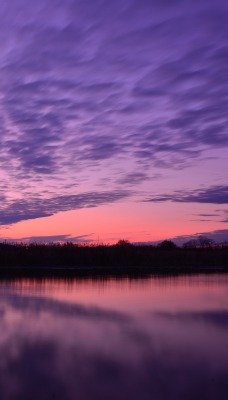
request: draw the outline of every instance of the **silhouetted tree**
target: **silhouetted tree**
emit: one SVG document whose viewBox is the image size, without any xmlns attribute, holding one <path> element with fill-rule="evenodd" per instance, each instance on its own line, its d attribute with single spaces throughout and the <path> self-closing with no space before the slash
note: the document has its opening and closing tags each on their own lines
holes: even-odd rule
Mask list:
<svg viewBox="0 0 228 400">
<path fill-rule="evenodd" d="M 192 239 L 184 243 L 183 246 L 185 248 L 206 248 L 210 247 L 215 244 L 214 240 L 202 235 L 201 235 L 196 238 L 198 239 Z"/>
<path fill-rule="evenodd" d="M 132 245 L 128 240 L 122 239 L 120 240 L 116 243 L 117 246 L 121 246 L 125 247 L 128 246 L 132 246 Z"/>
<path fill-rule="evenodd" d="M 183 244 L 183 248 L 194 248 L 198 247 L 198 240 L 196 239 L 192 239 L 188 241 Z"/>
<path fill-rule="evenodd" d="M 161 249 L 165 249 L 169 250 L 177 248 L 176 244 L 173 241 L 169 240 L 166 240 L 162 241 L 159 245 L 159 246 Z"/>
<path fill-rule="evenodd" d="M 214 241 L 213 240 L 208 238 L 208 237 L 202 235 L 198 237 L 198 242 L 200 247 L 211 247 L 214 243 Z"/>
</svg>

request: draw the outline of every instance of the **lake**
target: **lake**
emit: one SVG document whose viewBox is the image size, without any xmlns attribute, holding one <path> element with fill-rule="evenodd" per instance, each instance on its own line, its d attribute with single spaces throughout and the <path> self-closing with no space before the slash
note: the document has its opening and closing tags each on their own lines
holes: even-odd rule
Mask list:
<svg viewBox="0 0 228 400">
<path fill-rule="evenodd" d="M 28 279 L 0 281 L 0 400 L 44 400 L 48 399 L 75 400 L 148 400 L 179 400 L 228 399 L 228 275 L 214 274 L 172 277 L 154 277 L 138 279 L 90 279 L 56 280 L 52 279 L 36 280 Z"/>
</svg>

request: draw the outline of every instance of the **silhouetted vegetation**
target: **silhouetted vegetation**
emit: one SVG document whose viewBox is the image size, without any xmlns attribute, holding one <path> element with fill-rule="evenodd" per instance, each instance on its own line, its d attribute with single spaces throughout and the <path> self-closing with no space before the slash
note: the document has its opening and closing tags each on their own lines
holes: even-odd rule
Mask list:
<svg viewBox="0 0 228 400">
<path fill-rule="evenodd" d="M 159 247 L 162 249 L 168 250 L 172 250 L 176 248 L 177 248 L 176 244 L 170 240 L 165 240 L 163 241 L 159 244 Z"/>
<path fill-rule="evenodd" d="M 23 244 L 0 243 L 0 274 L 7 274 L 45 274 L 49 273 L 60 274 L 92 273 L 96 271 L 103 274 L 116 273 L 121 274 L 127 271 L 140 272 L 153 272 L 160 273 L 176 271 L 190 272 L 204 270 L 228 270 L 228 244 L 220 245 L 196 246 L 190 247 L 190 244 L 181 248 L 176 246 L 172 241 L 164 241 L 160 244 L 156 246 L 148 245 L 134 245 L 125 240 L 121 240 L 115 245 L 77 245 L 72 243 L 58 244 L 50 244 L 46 245 L 37 243 Z"/>
<path fill-rule="evenodd" d="M 128 240 L 122 239 L 120 240 L 116 243 L 116 246 L 124 246 L 124 247 L 128 246 L 132 246 L 132 245 Z"/>
<path fill-rule="evenodd" d="M 216 246 L 215 241 L 205 236 L 201 235 L 197 237 L 199 238 L 193 239 L 192 239 L 184 243 L 183 247 L 186 248 L 209 248 L 215 246 Z"/>
</svg>

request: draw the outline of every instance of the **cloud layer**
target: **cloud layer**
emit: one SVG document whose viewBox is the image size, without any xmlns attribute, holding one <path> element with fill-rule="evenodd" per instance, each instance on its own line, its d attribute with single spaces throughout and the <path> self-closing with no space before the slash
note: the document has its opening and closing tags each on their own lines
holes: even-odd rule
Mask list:
<svg viewBox="0 0 228 400">
<path fill-rule="evenodd" d="M 164 1 L 132 0 L 108 2 L 98 0 L 52 1 L 41 0 L 32 6 L 30 0 L 14 0 L 12 5 L 8 2 L 2 3 L 0 12 L 1 38 L 0 71 L 1 75 L 0 90 L 0 194 L 4 199 L 4 206 L 0 212 L 0 224 L 6 224 L 53 214 L 59 211 L 90 206 L 90 201 L 84 193 L 93 192 L 100 205 L 99 191 L 117 192 L 127 186 L 135 187 L 135 192 L 140 191 L 141 184 L 147 185 L 161 173 L 171 170 L 176 171 L 196 165 L 213 150 L 224 151 L 228 145 L 227 125 L 228 119 L 228 86 L 227 73 L 228 51 L 227 41 L 228 33 L 228 4 L 226 0 L 202 0 L 195 2 L 188 0 Z M 223 204 L 227 201 L 227 192 L 218 188 L 220 195 L 212 192 L 174 196 L 174 201 L 196 201 Z M 63 207 L 58 203 L 62 195 Z"/>
<path fill-rule="evenodd" d="M 100 205 L 111 203 L 120 200 L 129 196 L 129 192 L 125 191 L 117 191 L 113 192 L 97 192 L 83 193 L 78 195 L 58 196 L 47 199 L 39 198 L 31 198 L 28 200 L 23 200 L 13 201 L 5 207 L 0 208 L 0 224 L 5 225 L 25 220 L 46 217 L 61 211 L 68 211 L 88 207 L 86 208 L 96 207 Z"/>
<path fill-rule="evenodd" d="M 205 189 L 200 189 L 188 192 L 189 191 L 176 191 L 170 194 L 156 195 L 152 197 L 147 199 L 146 201 L 151 202 L 164 202 L 168 201 L 188 203 L 195 203 L 223 204 L 228 205 L 228 186 L 215 186 Z"/>
</svg>

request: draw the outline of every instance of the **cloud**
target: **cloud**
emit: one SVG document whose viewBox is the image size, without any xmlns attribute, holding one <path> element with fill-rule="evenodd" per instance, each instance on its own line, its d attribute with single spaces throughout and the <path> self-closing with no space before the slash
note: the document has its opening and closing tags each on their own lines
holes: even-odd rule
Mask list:
<svg viewBox="0 0 228 400">
<path fill-rule="evenodd" d="M 40 243 L 65 243 L 69 242 L 74 243 L 90 243 L 94 240 L 90 237 L 94 234 L 92 233 L 83 235 L 76 236 L 72 236 L 69 234 L 53 235 L 49 235 L 22 237 L 17 239 L 5 238 L 1 238 L 2 241 L 13 242 L 17 243 L 19 242 Z"/>
<path fill-rule="evenodd" d="M 150 179 L 145 173 L 141 172 L 131 172 L 122 177 L 117 180 L 118 183 L 124 185 L 136 185 L 141 183 L 149 179 Z M 153 177 L 156 178 L 158 177 Z"/>
<path fill-rule="evenodd" d="M 216 243 L 228 243 L 228 229 L 219 229 L 221 230 L 207 231 L 202 231 L 187 235 L 182 235 L 166 238 L 176 243 L 179 246 L 181 246 L 188 241 L 198 239 L 200 235 L 201 236 L 208 237 L 206 238 L 211 239 Z M 139 245 L 143 244 L 156 245 L 162 242 L 160 241 L 155 241 L 151 242 L 138 242 L 134 243 Z"/>
<path fill-rule="evenodd" d="M 228 242 L 228 229 L 221 229 L 219 230 L 210 231 L 204 232 L 200 232 L 190 235 L 182 235 L 172 238 L 173 241 L 179 245 L 182 245 L 186 242 L 193 239 L 197 239 L 200 236 L 205 236 L 210 239 L 211 239 L 217 243 L 219 243 Z"/>
<path fill-rule="evenodd" d="M 228 186 L 213 186 L 207 189 L 200 189 L 193 191 L 187 192 L 189 191 L 176 191 L 172 194 L 156 195 L 145 200 L 145 201 L 150 202 L 164 202 L 168 201 L 177 202 L 190 203 L 197 202 L 195 203 L 216 204 L 228 204 Z"/>
<path fill-rule="evenodd" d="M 206 218 L 204 217 L 208 218 L 209 217 L 211 219 L 195 219 L 195 221 L 200 221 L 204 222 L 208 221 L 213 222 L 227 223 L 228 221 L 227 215 L 228 211 L 228 210 L 216 210 L 216 213 L 213 214 L 207 213 L 196 214 L 196 216 Z"/>
<path fill-rule="evenodd" d="M 74 195 L 66 195 L 49 198 L 35 198 L 15 200 L 5 206 L 0 207 L 0 224 L 5 225 L 14 223 L 25 220 L 45 217 L 50 216 L 58 212 L 63 211 L 75 210 L 75 209 L 96 207 L 100 205 L 111 203 L 124 199 L 130 195 L 129 191 L 119 190 L 121 191 L 105 192 L 91 192 Z"/>
<path fill-rule="evenodd" d="M 3 126 L 6 136 L 2 146 L 13 164 L 15 160 L 20 169 L 41 174 L 54 173 L 64 166 L 64 151 L 75 158 L 75 166 L 82 159 L 100 161 L 109 158 L 114 159 L 117 154 L 128 154 L 128 160 L 148 159 L 153 164 L 154 159 L 164 158 L 164 165 L 169 165 L 173 154 L 184 163 L 184 158 L 198 157 L 202 151 L 201 145 L 205 144 L 210 147 L 228 145 L 226 132 L 227 116 L 227 105 L 226 101 L 227 85 L 226 73 L 227 49 L 225 38 L 227 31 L 226 17 L 227 5 L 225 1 L 219 1 L 214 12 L 214 2 L 202 1 L 198 4 L 175 2 L 171 8 L 167 1 L 150 3 L 145 0 L 139 5 L 131 0 L 123 6 L 119 0 L 113 5 L 103 6 L 96 0 L 91 10 L 91 2 L 77 0 L 74 5 L 70 1 L 47 4 L 43 1 L 33 11 L 25 0 L 25 17 L 18 16 L 15 9 L 4 6 L 4 14 L 0 15 L 1 26 L 5 34 L 5 46 L 0 65 L 3 76 L 2 88 L 4 95 L 2 110 L 4 117 Z M 145 121 L 153 127 L 149 136 L 144 133 Z M 14 132 L 17 140 L 9 141 L 7 135 Z M 9 41 L 14 40 L 14 54 L 10 52 Z M 169 102 L 170 113 L 166 113 L 166 106 Z M 138 143 L 133 139 L 138 131 Z M 123 134 L 124 130 L 128 136 L 128 143 Z M 146 142 L 147 152 L 143 149 Z M 159 138 L 155 135 L 159 129 Z"/>
<path fill-rule="evenodd" d="M 217 214 L 209 214 L 205 213 L 207 214 L 203 213 L 201 214 L 197 214 L 198 216 L 205 217 L 217 217 Z"/>
</svg>

